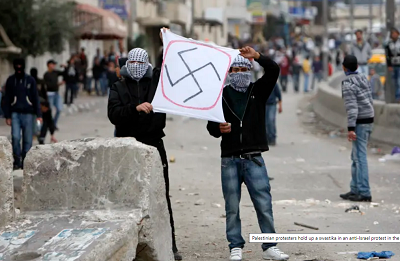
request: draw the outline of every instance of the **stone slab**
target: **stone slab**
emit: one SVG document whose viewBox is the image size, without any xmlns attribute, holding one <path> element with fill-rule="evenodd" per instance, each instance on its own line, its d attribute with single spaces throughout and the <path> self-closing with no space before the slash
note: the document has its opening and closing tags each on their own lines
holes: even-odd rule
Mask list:
<svg viewBox="0 0 400 261">
<path fill-rule="evenodd" d="M 14 203 L 13 178 L 12 174 L 13 168 L 13 164 L 12 147 L 10 143 L 6 137 L 0 137 L 0 228 L 8 222 L 12 220 L 14 216 Z"/>
<path fill-rule="evenodd" d="M 100 261 L 104 260 L 127 261 L 131 261 L 135 258 L 138 241 L 138 236 L 141 218 L 141 211 L 113 211 L 112 213 L 107 211 L 90 211 L 86 212 L 64 213 L 28 213 L 5 227 L 3 231 L 0 231 L 0 261 L 17 260 L 36 260 L 69 261 L 77 260 L 82 261 Z"/>
</svg>

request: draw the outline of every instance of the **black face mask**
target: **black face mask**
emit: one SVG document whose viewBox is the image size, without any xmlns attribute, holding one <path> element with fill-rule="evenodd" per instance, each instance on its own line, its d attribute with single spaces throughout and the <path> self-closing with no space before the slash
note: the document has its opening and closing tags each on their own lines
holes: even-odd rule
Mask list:
<svg viewBox="0 0 400 261">
<path fill-rule="evenodd" d="M 22 59 L 15 59 L 13 63 L 15 71 L 15 76 L 16 74 L 17 78 L 22 78 L 25 74 L 25 61 Z"/>
</svg>

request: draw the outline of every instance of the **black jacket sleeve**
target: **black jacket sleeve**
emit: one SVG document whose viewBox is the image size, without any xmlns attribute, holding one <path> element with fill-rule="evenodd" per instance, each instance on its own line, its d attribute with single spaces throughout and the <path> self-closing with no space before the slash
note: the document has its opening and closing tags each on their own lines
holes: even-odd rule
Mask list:
<svg viewBox="0 0 400 261">
<path fill-rule="evenodd" d="M 387 67 L 391 67 L 392 65 L 391 60 L 393 59 L 391 59 L 393 56 L 389 47 L 389 42 L 385 47 L 386 55 Z"/>
<path fill-rule="evenodd" d="M 210 121 L 208 121 L 207 127 L 207 131 L 208 130 L 210 135 L 216 138 L 218 138 L 222 136 L 219 126 L 219 123 L 214 122 Z"/>
<path fill-rule="evenodd" d="M 111 123 L 115 125 L 125 125 L 130 122 L 139 120 L 139 114 L 134 104 L 129 104 L 125 105 L 121 102 L 118 91 L 117 86 L 118 83 L 115 83 L 111 86 L 108 101 L 108 117 Z"/>
<path fill-rule="evenodd" d="M 13 99 L 11 92 L 12 94 L 12 90 L 13 86 L 11 83 L 11 82 L 10 78 L 8 78 L 4 87 L 5 88 L 4 93 L 4 95 L 2 99 L 2 107 L 4 115 L 6 119 L 10 119 L 11 117 L 11 107 L 12 97 Z"/>
<path fill-rule="evenodd" d="M 264 75 L 254 83 L 254 93 L 255 93 L 257 97 L 261 98 L 262 100 L 266 102 L 266 101 L 272 92 L 275 86 L 279 76 L 280 70 L 280 68 L 276 62 L 275 62 L 271 59 L 263 55 L 260 55 L 260 58 L 255 60 L 257 62 L 264 68 Z"/>
</svg>

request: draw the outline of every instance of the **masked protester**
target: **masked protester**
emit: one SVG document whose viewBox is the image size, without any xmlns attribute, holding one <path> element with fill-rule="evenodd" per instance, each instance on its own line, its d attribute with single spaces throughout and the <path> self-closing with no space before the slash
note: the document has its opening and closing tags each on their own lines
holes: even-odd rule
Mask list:
<svg viewBox="0 0 400 261">
<path fill-rule="evenodd" d="M 156 147 L 159 152 L 163 166 L 166 189 L 166 197 L 168 208 L 170 215 L 170 223 L 172 231 L 172 247 L 174 254 L 176 260 L 182 260 L 182 256 L 180 255 L 176 246 L 174 223 L 169 192 L 168 162 L 166 153 L 162 139 L 165 135 L 163 130 L 166 124 L 166 115 L 163 113 L 155 113 L 151 104 L 155 94 L 160 75 L 160 68 L 153 69 L 149 62 L 148 54 L 144 49 L 136 48 L 129 52 L 127 61 L 120 71 L 122 78 L 111 86 L 108 104 L 108 116 L 111 122 L 116 128 L 115 137 L 133 137 L 140 142 L 152 146 Z"/>
<path fill-rule="evenodd" d="M 12 141 L 14 161 L 14 169 L 18 169 L 23 168 L 23 162 L 27 153 L 30 149 L 32 145 L 34 125 L 36 122 L 35 117 L 38 121 L 42 122 L 39 98 L 35 79 L 25 73 L 25 61 L 22 59 L 15 59 L 14 64 L 15 74 L 11 75 L 7 80 L 5 88 L 4 105 L 4 112 L 7 125 L 11 126 L 12 136 Z M 21 131 L 22 133 L 22 152 L 21 149 Z"/>
<path fill-rule="evenodd" d="M 209 134 L 217 138 L 222 137 L 221 146 L 221 170 L 223 195 L 225 200 L 226 220 L 226 232 L 230 250 L 230 261 L 236 261 L 242 260 L 242 252 L 245 242 L 241 234 L 241 224 L 239 211 L 242 183 L 246 184 L 255 208 L 262 233 L 275 233 L 273 217 L 269 178 L 261 153 L 269 150 L 265 128 L 265 106 L 268 98 L 276 85 L 280 70 L 278 64 L 257 52 L 252 47 L 246 47 L 240 50 L 241 54 L 234 61 L 229 71 L 230 85 L 226 86 L 223 92 L 223 108 L 224 116 L 227 122 L 221 124 L 209 121 L 207 127 Z M 289 256 L 280 251 L 274 243 L 263 243 L 262 247 L 264 260 L 287 260 Z M 263 67 L 265 73 L 256 83 L 251 83 L 251 64 L 249 59 L 253 59 Z"/>
</svg>

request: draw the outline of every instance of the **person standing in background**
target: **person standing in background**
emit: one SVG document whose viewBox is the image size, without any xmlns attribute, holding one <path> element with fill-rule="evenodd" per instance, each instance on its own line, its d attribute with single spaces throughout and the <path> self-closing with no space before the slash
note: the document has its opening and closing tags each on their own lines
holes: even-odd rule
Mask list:
<svg viewBox="0 0 400 261">
<path fill-rule="evenodd" d="M 94 63 L 92 69 L 92 75 L 93 77 L 96 94 L 98 96 L 100 96 L 101 88 L 101 77 L 104 69 L 102 67 L 99 58 L 95 58 Z M 91 93 L 91 87 L 89 87 L 89 96 Z M 104 93 L 101 94 L 104 95 Z"/>
<path fill-rule="evenodd" d="M 85 53 L 85 48 L 82 47 L 79 55 L 80 67 L 80 79 L 83 86 L 83 89 L 90 93 L 90 90 L 91 86 L 89 86 L 87 74 L 88 66 L 88 62 L 87 57 Z"/>
<path fill-rule="evenodd" d="M 380 75 L 377 74 L 375 70 L 376 69 L 371 68 L 370 71 L 370 82 L 372 94 L 374 100 L 380 100 L 383 95 L 383 87 L 382 83 L 380 79 Z"/>
<path fill-rule="evenodd" d="M 279 64 L 280 68 L 280 83 L 282 88 L 282 92 L 287 93 L 288 79 L 290 72 L 290 60 L 287 54 L 286 55 L 286 51 L 284 51 L 284 54 Z"/>
<path fill-rule="evenodd" d="M 358 65 L 356 56 L 349 55 L 344 58 L 343 67 L 346 77 L 342 82 L 342 95 L 347 113 L 348 131 L 348 141 L 352 143 L 352 147 L 351 160 L 352 158 L 350 192 L 340 195 L 341 198 L 346 200 L 362 202 L 362 201 L 371 202 L 372 200 L 369 182 L 369 176 L 367 152 L 368 150 L 368 142 L 372 131 L 374 119 L 374 110 L 371 89 L 369 82 L 365 75 L 358 72 L 357 69 Z"/>
<path fill-rule="evenodd" d="M 294 90 L 297 94 L 299 92 L 300 78 L 300 74 L 302 69 L 302 65 L 301 65 L 298 57 L 296 55 L 293 60 L 292 67 L 292 78 L 293 80 Z"/>
<path fill-rule="evenodd" d="M 355 56 L 357 58 L 358 62 L 358 71 L 366 76 L 368 75 L 368 62 L 372 55 L 372 50 L 370 44 L 366 41 L 364 41 L 363 36 L 363 31 L 358 29 L 355 33 L 356 37 L 356 42 L 352 44 L 351 48 L 351 52 L 350 54 Z"/>
<path fill-rule="evenodd" d="M 42 115 L 43 123 L 41 128 L 39 137 L 38 138 L 39 144 L 44 144 L 45 140 L 48 130 L 50 131 L 51 135 L 51 141 L 52 143 L 56 143 L 57 141 L 54 135 L 55 131 L 55 128 L 51 110 L 50 105 L 48 101 L 46 86 L 43 80 L 38 78 L 38 72 L 36 68 L 31 68 L 30 73 L 30 74 L 35 80 L 37 84 L 38 93 L 39 93 L 40 104 Z"/>
<path fill-rule="evenodd" d="M 280 89 L 278 84 L 276 84 L 273 90 L 266 103 L 266 128 L 268 143 L 269 145 L 274 146 L 276 145 L 277 130 L 276 129 L 276 123 L 277 103 L 278 105 L 278 112 L 282 114 L 282 97 Z"/>
<path fill-rule="evenodd" d="M 316 79 L 319 83 L 322 79 L 323 66 L 319 55 L 315 55 L 317 56 L 314 56 L 314 60 L 312 65 L 313 73 L 313 77 L 311 86 L 311 90 L 314 90 L 315 84 Z"/>
<path fill-rule="evenodd" d="M 400 103 L 400 49 L 399 30 L 395 28 L 391 29 L 390 39 L 385 49 L 386 53 L 386 57 L 388 69 L 391 73 L 392 71 L 393 78 L 396 94 L 395 99 L 396 97 L 396 101 Z"/>
<path fill-rule="evenodd" d="M 73 102 L 79 79 L 79 74 L 78 69 L 75 65 L 75 57 L 71 56 L 70 60 L 68 61 L 67 66 L 64 71 L 64 80 L 66 83 L 66 88 L 64 98 L 64 104 L 68 105 L 69 106 L 74 103 Z"/>
<path fill-rule="evenodd" d="M 34 125 L 36 121 L 34 116 L 36 116 L 38 121 L 42 123 L 42 116 L 38 92 L 35 79 L 29 75 L 25 73 L 25 59 L 19 58 L 14 60 L 13 65 L 14 63 L 15 74 L 9 76 L 6 83 L 3 108 L 6 120 L 6 124 L 11 127 L 12 142 L 14 162 L 14 170 L 23 168 L 23 163 L 27 153 L 32 146 Z M 21 149 L 21 131 L 22 133 L 22 152 Z"/>
<path fill-rule="evenodd" d="M 310 60 L 309 62 L 310 57 L 308 55 L 303 61 L 302 68 L 304 79 L 304 92 L 306 93 L 308 92 L 309 82 L 309 81 L 311 70 Z"/>
<path fill-rule="evenodd" d="M 58 125 L 57 125 L 61 111 L 62 111 L 62 101 L 59 92 L 59 87 L 64 83 L 63 81 L 59 82 L 59 76 L 63 76 L 64 72 L 56 70 L 55 71 L 55 67 L 57 63 L 53 60 L 48 60 L 47 65 L 48 69 L 43 78 L 47 88 L 47 93 L 48 99 L 50 106 L 55 106 L 56 110 L 54 118 L 55 129 L 58 130 Z"/>
</svg>

